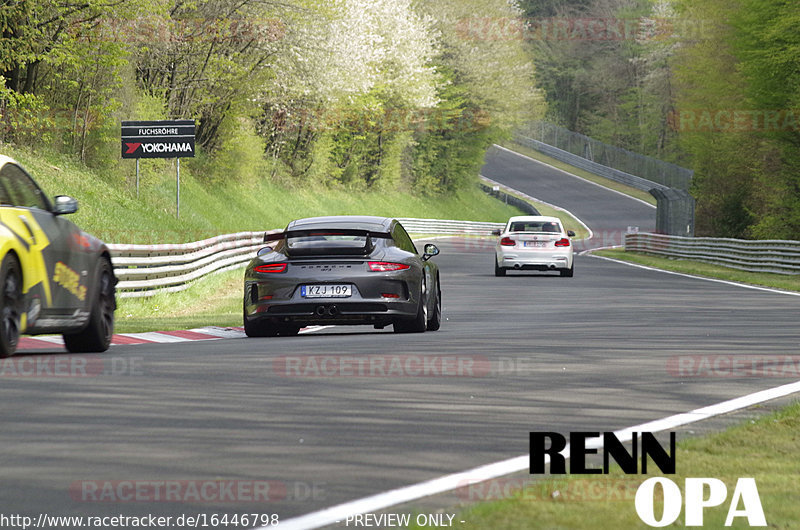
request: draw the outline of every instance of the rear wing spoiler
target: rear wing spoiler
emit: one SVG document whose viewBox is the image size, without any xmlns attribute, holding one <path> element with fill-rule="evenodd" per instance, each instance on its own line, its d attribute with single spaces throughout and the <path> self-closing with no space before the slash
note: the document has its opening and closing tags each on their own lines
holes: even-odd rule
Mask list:
<svg viewBox="0 0 800 530">
<path fill-rule="evenodd" d="M 272 233 L 265 233 L 264 242 L 269 242 L 281 240 L 286 238 L 303 237 L 334 235 L 346 235 L 367 237 L 373 239 L 380 238 L 387 239 L 391 238 L 391 234 L 387 232 L 381 232 L 359 229 L 306 229 L 304 230 L 287 230 L 282 232 Z"/>
<path fill-rule="evenodd" d="M 292 238 L 337 235 L 363 237 L 365 238 L 365 245 L 362 247 L 343 248 L 334 246 L 321 246 L 302 248 L 296 248 L 291 250 L 290 255 L 310 255 L 330 253 L 353 255 L 360 255 L 367 254 L 374 249 L 373 239 L 391 239 L 391 234 L 387 232 L 382 232 L 360 229 L 333 229 L 310 229 L 288 230 L 276 233 L 265 233 L 264 242 L 268 243 Z M 289 254 L 289 246 L 286 244 L 286 250 Z"/>
</svg>

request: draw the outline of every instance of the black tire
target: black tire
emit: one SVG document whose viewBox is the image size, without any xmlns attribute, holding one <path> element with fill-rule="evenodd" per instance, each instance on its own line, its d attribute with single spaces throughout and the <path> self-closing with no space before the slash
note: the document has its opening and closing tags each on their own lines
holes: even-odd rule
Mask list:
<svg viewBox="0 0 800 530">
<path fill-rule="evenodd" d="M 278 328 L 269 322 L 261 321 L 250 321 L 245 318 L 244 321 L 244 328 L 245 332 L 248 337 L 273 337 L 278 336 Z"/>
<path fill-rule="evenodd" d="M 501 277 L 506 275 L 506 269 L 497 265 L 497 257 L 495 256 L 494 264 L 495 266 L 495 276 L 497 277 Z"/>
<path fill-rule="evenodd" d="M 248 320 L 243 307 L 243 325 L 245 332 L 248 337 L 266 337 L 287 336 L 294 336 L 298 334 L 300 329 L 300 325 L 290 324 L 276 324 L 267 320 Z"/>
<path fill-rule="evenodd" d="M 289 324 L 283 324 L 278 327 L 278 334 L 281 336 L 297 336 L 301 328 L 299 325 Z"/>
<path fill-rule="evenodd" d="M 427 325 L 427 297 L 425 285 L 423 279 L 423 284 L 420 295 L 420 301 L 417 313 L 414 319 L 410 320 L 398 320 L 393 323 L 393 331 L 399 333 L 420 333 L 426 331 Z"/>
<path fill-rule="evenodd" d="M 278 335 L 278 328 L 266 320 L 249 320 L 247 317 L 246 311 L 243 303 L 243 325 L 245 333 L 249 337 L 273 337 Z"/>
<path fill-rule="evenodd" d="M 574 262 L 571 268 L 567 269 L 561 269 L 560 272 L 560 276 L 563 277 L 573 277 L 574 275 Z"/>
<path fill-rule="evenodd" d="M 89 322 L 82 331 L 75 333 L 65 333 L 63 336 L 66 349 L 72 353 L 103 352 L 109 348 L 112 339 L 114 327 L 114 312 L 116 308 L 114 278 L 111 265 L 108 260 L 101 258 L 97 266 L 96 281 L 90 312 Z"/>
<path fill-rule="evenodd" d="M 442 305 L 441 290 L 439 286 L 437 280 L 436 298 L 433 313 L 430 319 L 427 324 L 427 331 L 435 331 L 439 330 L 441 325 L 442 311 Z"/>
<path fill-rule="evenodd" d="M 12 255 L 7 255 L 3 260 L 0 269 L 0 285 L 2 300 L 2 315 L 0 319 L 0 359 L 13 355 L 19 342 L 21 322 L 22 300 L 21 288 L 22 284 L 21 268 L 16 258 Z"/>
</svg>

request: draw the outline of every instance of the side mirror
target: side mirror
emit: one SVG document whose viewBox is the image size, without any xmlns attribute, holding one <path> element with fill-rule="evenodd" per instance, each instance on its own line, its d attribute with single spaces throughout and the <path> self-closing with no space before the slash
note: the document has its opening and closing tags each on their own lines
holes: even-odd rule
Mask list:
<svg viewBox="0 0 800 530">
<path fill-rule="evenodd" d="M 575 237 L 575 232 L 571 230 L 568 230 L 567 233 L 568 237 Z"/>
<path fill-rule="evenodd" d="M 501 229 L 495 229 L 490 233 L 494 236 L 500 236 L 502 232 Z"/>
<path fill-rule="evenodd" d="M 78 202 L 75 198 L 65 195 L 59 195 L 54 198 L 54 203 L 53 214 L 56 215 L 72 214 L 78 211 Z"/>
<path fill-rule="evenodd" d="M 426 261 L 432 257 L 438 255 L 440 251 L 434 244 L 428 243 L 424 247 L 423 261 Z"/>
</svg>

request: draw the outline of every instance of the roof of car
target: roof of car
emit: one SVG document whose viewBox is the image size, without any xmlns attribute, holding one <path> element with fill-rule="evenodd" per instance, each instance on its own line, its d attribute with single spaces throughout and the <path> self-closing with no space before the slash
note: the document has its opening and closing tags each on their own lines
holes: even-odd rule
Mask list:
<svg viewBox="0 0 800 530">
<path fill-rule="evenodd" d="M 556 222 L 560 223 L 561 221 L 559 218 L 551 216 L 514 216 L 509 219 L 509 222 Z"/>
<path fill-rule="evenodd" d="M 394 219 L 375 216 L 352 216 L 328 216 L 307 218 L 295 220 L 289 223 L 287 229 L 333 227 L 372 230 L 387 230 Z"/>
</svg>

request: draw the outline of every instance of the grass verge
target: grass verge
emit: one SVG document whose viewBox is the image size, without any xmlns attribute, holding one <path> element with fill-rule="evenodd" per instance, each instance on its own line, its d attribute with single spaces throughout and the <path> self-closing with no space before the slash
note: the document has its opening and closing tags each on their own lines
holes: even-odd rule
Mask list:
<svg viewBox="0 0 800 530">
<path fill-rule="evenodd" d="M 680 441 L 676 448 L 677 473 L 668 477 L 684 492 L 684 478 L 718 478 L 727 485 L 728 499 L 719 506 L 704 509 L 703 528 L 723 528 L 738 477 L 751 477 L 755 479 L 768 525 L 772 528 L 795 528 L 800 518 L 800 506 L 797 502 L 797 477 L 800 472 L 800 461 L 793 457 L 797 446 L 797 432 L 800 427 L 800 403 L 794 403 L 772 414 L 749 421 L 712 435 Z M 508 495 L 502 492 L 509 483 L 508 479 L 498 479 L 496 489 L 486 486 L 470 491 L 496 500 L 473 504 L 457 514 L 454 520 L 465 520 L 464 528 L 563 529 L 591 529 L 650 528 L 639 519 L 635 509 L 634 498 L 639 485 L 649 477 L 622 474 L 618 469 L 612 469 L 610 475 L 570 475 L 535 481 L 524 479 L 526 486 Z M 736 517 L 732 528 L 749 528 L 746 518 Z M 663 502 L 656 500 L 654 509 L 657 519 L 661 515 Z M 670 528 L 683 526 L 685 515 L 685 510 Z"/>
<path fill-rule="evenodd" d="M 153 331 L 180 330 L 213 325 L 218 326 L 242 326 L 242 311 L 243 267 L 210 275 L 194 281 L 188 289 L 173 293 L 160 293 L 152 296 L 139 298 L 118 298 L 115 333 L 127 333 Z"/>
<path fill-rule="evenodd" d="M 501 144 L 504 147 L 534 159 L 545 163 L 611 189 L 642 200 L 651 204 L 656 205 L 656 201 L 654 197 L 646 192 L 591 173 L 575 167 L 545 155 L 535 150 L 512 141 L 508 141 Z"/>
<path fill-rule="evenodd" d="M 592 253 L 597 255 L 666 270 L 706 277 L 767 287 L 792 291 L 800 291 L 800 275 L 792 276 L 770 273 L 760 273 L 743 271 L 697 261 L 672 259 L 621 250 L 599 250 Z"/>
</svg>

